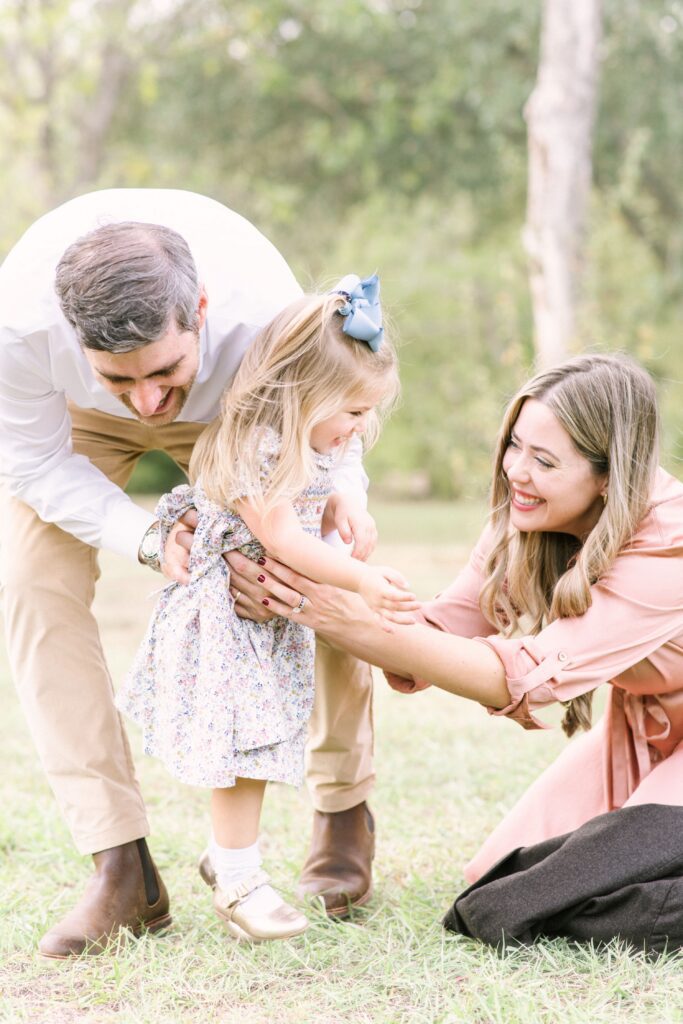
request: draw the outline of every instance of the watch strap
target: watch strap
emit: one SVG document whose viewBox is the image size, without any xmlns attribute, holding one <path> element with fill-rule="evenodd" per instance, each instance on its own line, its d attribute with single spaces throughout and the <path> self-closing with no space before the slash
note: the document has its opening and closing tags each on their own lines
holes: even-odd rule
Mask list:
<svg viewBox="0 0 683 1024">
<path fill-rule="evenodd" d="M 143 537 L 138 550 L 138 560 L 143 564 L 151 568 L 157 572 L 161 572 L 161 564 L 160 549 L 161 545 L 160 524 L 157 520 L 149 526 Z"/>
</svg>

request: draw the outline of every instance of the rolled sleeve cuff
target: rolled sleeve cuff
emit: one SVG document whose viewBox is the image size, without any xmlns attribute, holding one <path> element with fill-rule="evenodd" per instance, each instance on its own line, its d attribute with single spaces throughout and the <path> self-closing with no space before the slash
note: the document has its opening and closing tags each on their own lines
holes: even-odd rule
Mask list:
<svg viewBox="0 0 683 1024">
<path fill-rule="evenodd" d="M 502 709 L 487 707 L 489 714 L 509 717 L 527 729 L 547 729 L 553 727 L 539 720 L 533 712 L 558 701 L 558 696 L 550 680 L 558 681 L 558 674 L 568 666 L 568 656 L 565 651 L 543 652 L 531 637 L 515 639 L 492 636 L 476 638 L 478 642 L 483 643 L 494 651 L 502 663 L 505 671 L 507 687 L 511 696 L 510 704 Z"/>
</svg>

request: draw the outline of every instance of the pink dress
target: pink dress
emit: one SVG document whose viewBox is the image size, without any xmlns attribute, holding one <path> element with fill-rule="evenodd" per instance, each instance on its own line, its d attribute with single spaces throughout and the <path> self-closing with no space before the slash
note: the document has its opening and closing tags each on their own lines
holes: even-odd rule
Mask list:
<svg viewBox="0 0 683 1024">
<path fill-rule="evenodd" d="M 591 588 L 592 606 L 580 617 L 555 620 L 535 636 L 506 639 L 497 635 L 479 610 L 478 596 L 483 580 L 483 565 L 491 543 L 489 529 L 485 530 L 465 569 L 445 592 L 421 608 L 425 622 L 450 633 L 476 638 L 491 647 L 503 662 L 511 701 L 507 708 L 488 712 L 513 718 L 525 728 L 546 728 L 533 713 L 556 701 L 566 701 L 608 682 L 610 689 L 605 715 L 593 729 L 574 738 L 557 760 L 536 780 L 490 836 L 464 871 L 472 883 L 507 852 L 574 829 L 596 815 L 625 806 L 646 803 L 683 805 L 683 484 L 660 468 L 648 511 L 631 541 L 622 550 L 606 575 Z"/>
</svg>

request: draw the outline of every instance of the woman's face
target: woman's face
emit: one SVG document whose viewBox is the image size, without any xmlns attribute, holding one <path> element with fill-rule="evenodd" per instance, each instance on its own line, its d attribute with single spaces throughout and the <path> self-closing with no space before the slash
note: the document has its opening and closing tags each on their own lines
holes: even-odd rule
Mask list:
<svg viewBox="0 0 683 1024">
<path fill-rule="evenodd" d="M 503 469 L 507 478 L 511 495 L 510 522 L 522 532 L 542 531 L 568 533 L 582 540 L 597 523 L 603 508 L 603 497 L 607 484 L 607 475 L 595 475 L 589 461 L 576 450 L 568 434 L 548 407 L 538 400 L 526 399 L 513 427 L 511 439 L 503 459 Z"/>
</svg>

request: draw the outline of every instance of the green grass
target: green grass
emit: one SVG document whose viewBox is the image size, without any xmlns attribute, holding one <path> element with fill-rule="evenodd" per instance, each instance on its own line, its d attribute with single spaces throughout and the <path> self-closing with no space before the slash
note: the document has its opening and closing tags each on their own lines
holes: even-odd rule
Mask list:
<svg viewBox="0 0 683 1024">
<path fill-rule="evenodd" d="M 174 926 L 165 936 L 130 942 L 97 958 L 52 966 L 33 954 L 41 933 L 74 903 L 86 879 L 89 866 L 74 851 L 40 771 L 3 662 L 0 673 L 3 714 L 0 729 L 4 765 L 0 787 L 0 1021 L 65 1024 L 155 1024 L 276 1021 L 285 1024 L 554 1024 L 683 1023 L 683 975 L 679 956 L 653 961 L 615 945 L 599 951 L 550 940 L 502 957 L 482 945 L 442 932 L 439 921 L 455 895 L 463 888 L 462 866 L 514 799 L 564 745 L 560 733 L 530 733 L 435 690 L 404 698 L 376 679 L 377 785 L 372 801 L 378 824 L 375 898 L 347 925 L 317 917 L 306 935 L 292 941 L 251 947 L 231 943 L 212 914 L 209 896 L 194 867 L 207 833 L 206 794 L 174 783 L 159 764 L 141 756 L 138 735 L 131 737 L 153 828 L 151 847 L 172 895 Z M 428 505 L 375 508 L 387 539 L 377 557 L 402 568 L 425 596 L 446 584 L 478 530 L 477 510 Z M 115 681 L 120 678 L 143 631 L 149 608 L 145 595 L 156 583 L 145 570 L 106 555 L 96 604 Z M 311 814 L 306 793 L 273 786 L 266 797 L 263 843 L 267 866 L 283 889 L 292 891 L 307 848 Z"/>
</svg>

